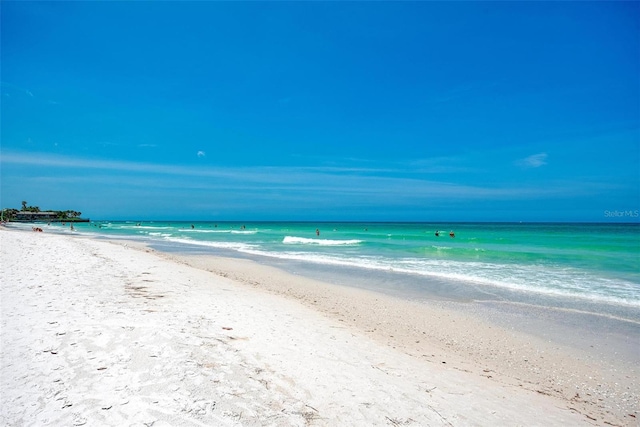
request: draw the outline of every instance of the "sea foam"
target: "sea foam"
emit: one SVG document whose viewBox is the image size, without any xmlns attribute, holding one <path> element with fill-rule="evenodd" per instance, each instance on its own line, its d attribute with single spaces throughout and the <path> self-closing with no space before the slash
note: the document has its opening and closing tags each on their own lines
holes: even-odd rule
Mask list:
<svg viewBox="0 0 640 427">
<path fill-rule="evenodd" d="M 316 245 L 325 246 L 333 246 L 356 245 L 362 243 L 362 240 L 353 239 L 349 240 L 340 240 L 320 239 L 316 239 L 299 237 L 289 236 L 285 236 L 282 242 L 284 244 Z"/>
</svg>

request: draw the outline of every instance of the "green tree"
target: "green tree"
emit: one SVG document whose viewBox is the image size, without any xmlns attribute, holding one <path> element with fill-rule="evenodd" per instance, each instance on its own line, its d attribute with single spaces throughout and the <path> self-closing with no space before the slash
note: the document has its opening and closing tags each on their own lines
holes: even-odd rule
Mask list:
<svg viewBox="0 0 640 427">
<path fill-rule="evenodd" d="M 10 221 L 14 219 L 16 215 L 19 211 L 16 209 L 11 208 L 7 208 L 2 210 L 2 216 L 4 221 Z"/>
<path fill-rule="evenodd" d="M 27 210 L 27 201 L 22 201 L 22 209 L 20 210 L 25 211 Z"/>
</svg>

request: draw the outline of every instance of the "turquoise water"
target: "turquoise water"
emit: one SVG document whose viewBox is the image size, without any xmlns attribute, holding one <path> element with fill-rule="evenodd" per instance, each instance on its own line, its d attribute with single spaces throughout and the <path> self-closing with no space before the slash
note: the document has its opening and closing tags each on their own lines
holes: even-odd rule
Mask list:
<svg viewBox="0 0 640 427">
<path fill-rule="evenodd" d="M 640 224 L 497 224 L 481 223 L 447 224 L 411 223 L 309 223 L 257 222 L 253 223 L 211 222 L 128 222 L 104 221 L 75 225 L 76 232 L 115 237 L 138 238 L 153 242 L 174 245 L 175 250 L 197 250 L 203 253 L 248 255 L 299 262 L 330 268 L 343 267 L 360 269 L 364 274 L 375 272 L 399 273 L 427 281 L 433 279 L 469 285 L 489 291 L 502 289 L 521 294 L 560 297 L 589 302 L 640 308 Z M 67 231 L 69 226 L 51 225 L 47 227 Z M 435 236 L 436 229 L 441 231 L 440 236 Z M 448 236 L 454 230 L 455 237 Z"/>
</svg>

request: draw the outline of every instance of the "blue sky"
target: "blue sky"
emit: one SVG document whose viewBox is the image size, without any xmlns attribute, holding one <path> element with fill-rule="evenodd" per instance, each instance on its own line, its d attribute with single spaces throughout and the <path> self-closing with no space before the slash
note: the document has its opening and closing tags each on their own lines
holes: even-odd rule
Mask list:
<svg viewBox="0 0 640 427">
<path fill-rule="evenodd" d="M 93 219 L 459 221 L 613 221 L 605 212 L 640 210 L 640 2 L 137 2 L 1 2 L 1 206 L 19 207 L 23 199 L 42 208 L 76 210 Z"/>
</svg>

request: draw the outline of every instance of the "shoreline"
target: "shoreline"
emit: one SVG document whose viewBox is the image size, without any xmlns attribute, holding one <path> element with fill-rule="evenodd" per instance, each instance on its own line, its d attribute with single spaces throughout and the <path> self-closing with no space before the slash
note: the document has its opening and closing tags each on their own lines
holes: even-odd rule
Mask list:
<svg viewBox="0 0 640 427">
<path fill-rule="evenodd" d="M 568 416 L 564 423 L 592 424 L 635 425 L 640 414 L 638 406 L 638 374 L 619 364 L 598 360 L 527 334 L 482 321 L 477 315 L 457 310 L 440 303 L 425 304 L 401 300 L 383 294 L 319 282 L 246 260 L 203 256 L 182 256 L 156 251 L 139 242 L 105 241 L 85 236 L 36 235 L 12 230 L 0 230 L 0 238 L 15 238 L 36 254 L 45 244 L 70 246 L 71 253 L 56 254 L 57 262 L 49 263 L 49 271 L 37 266 L 37 272 L 46 278 L 56 272 L 73 277 L 72 254 L 81 262 L 94 262 L 90 254 L 118 267 L 122 279 L 113 278 L 112 293 L 125 286 L 130 270 L 139 267 L 126 259 L 145 264 L 148 271 L 156 267 L 180 283 L 180 297 L 171 298 L 175 285 L 165 277 L 153 277 L 128 293 L 161 292 L 167 297 L 149 302 L 162 305 L 164 311 L 157 310 L 146 315 L 162 312 L 179 318 L 179 298 L 196 305 L 229 297 L 229 290 L 243 295 L 232 301 L 240 306 L 250 299 L 256 307 L 264 300 L 286 310 L 268 315 L 286 317 L 289 310 L 301 310 L 304 325 L 287 322 L 287 333 L 306 335 L 305 326 L 313 325 L 314 330 L 322 330 L 318 325 L 328 322 L 331 333 L 343 331 L 345 340 L 354 342 L 355 347 L 347 346 L 343 350 L 360 354 L 364 345 L 377 354 L 389 354 L 384 370 L 397 358 L 406 362 L 417 378 L 426 373 L 488 389 L 490 397 L 508 390 L 508 403 L 502 402 L 502 422 L 536 424 L 540 422 L 539 409 L 545 405 L 564 408 L 558 414 L 549 410 L 549 424 L 562 425 L 557 417 Z M 476 404 L 487 397 L 473 394 L 450 403 L 436 412 L 447 412 L 455 424 L 489 425 L 492 414 L 472 409 L 464 399 L 472 398 Z M 10 283 L 30 273 L 26 266 L 17 262 L 3 268 L 3 283 Z M 289 341 L 284 337 L 272 336 L 281 346 L 264 341 L 260 344 L 277 353 L 285 346 L 302 346 L 303 341 Z M 517 422 L 511 406 L 520 399 L 533 405 L 533 410 Z M 7 309 L 18 314 L 21 308 L 7 306 L 7 290 L 3 289 L 3 341 L 13 332 L 5 330 Z M 236 321 L 250 322 L 238 314 L 255 316 L 255 309 L 228 307 Z M 311 343 L 307 351 L 323 353 L 311 358 L 315 362 L 327 359 L 326 348 L 317 349 L 317 343 Z M 107 282 L 108 272 L 82 271 L 90 277 Z M 286 362 L 273 374 L 277 377 L 294 368 Z M 249 329 L 245 333 L 253 335 L 243 345 L 265 339 Z M 194 278 L 194 282 L 184 283 L 184 278 L 173 275 L 173 271 L 184 270 L 184 275 Z M 216 299 L 199 301 L 199 292 L 206 294 L 217 292 Z M 311 384 L 301 384 L 308 393 L 319 392 Z M 202 304 L 189 317 L 203 317 Z M 321 406 L 329 415 L 331 402 L 310 406 Z M 312 417 L 311 425 L 325 425 L 320 418 Z M 84 255 L 76 249 L 83 246 L 90 248 L 89 254 Z M 297 425 L 294 418 L 287 418 L 284 425 Z M 259 345 L 252 350 L 268 358 Z M 496 403 L 481 401 L 485 409 Z M 107 312 L 101 323 L 111 322 Z M 315 412 L 307 408 L 297 415 Z M 3 349 L 3 371 L 7 367 Z M 378 425 L 388 424 L 383 416 Z M 318 344 L 327 338 L 319 334 Z M 424 421 L 433 415 L 422 413 Z M 408 414 L 404 419 L 417 421 Z M 400 370 L 398 376 L 411 373 Z M 445 389 L 448 385 L 440 384 L 438 389 Z M 113 302 L 106 297 L 104 304 Z"/>
<path fill-rule="evenodd" d="M 164 239 L 168 236 L 157 237 L 163 232 L 121 235 L 98 233 L 88 229 L 78 231 L 94 238 L 109 240 L 132 240 L 141 242 L 161 252 L 195 255 L 204 254 L 229 258 L 248 259 L 321 281 L 327 281 L 328 276 L 331 283 L 352 287 L 360 287 L 409 299 L 505 302 L 511 301 L 536 307 L 547 307 L 591 313 L 597 316 L 606 316 L 623 321 L 627 320 L 640 324 L 640 301 L 621 299 L 599 293 L 591 294 L 569 293 L 549 287 L 539 282 L 535 288 L 523 288 L 517 285 L 487 282 L 484 277 L 454 277 L 442 276 L 439 270 L 432 274 L 427 271 L 416 271 L 394 268 L 393 264 L 386 267 L 358 263 L 339 262 L 283 256 L 264 248 L 253 251 L 246 251 L 241 248 L 234 248 L 234 244 L 242 245 L 242 239 L 225 247 L 226 241 L 220 246 L 215 244 L 210 245 L 207 239 Z M 69 234 L 68 230 L 51 227 L 51 232 Z M 581 279 L 589 280 L 584 271 L 578 271 Z M 159 224 L 158 229 L 171 228 L 171 224 Z M 619 285 L 637 287 L 637 283 L 631 282 Z M 498 267 L 508 272 L 508 263 Z M 234 233 L 233 226 L 230 230 L 215 231 Z M 256 230 L 249 230 L 245 233 L 254 234 Z M 574 277 L 563 277 L 572 282 Z M 258 247 L 266 243 L 257 241 Z M 254 244 L 249 238 L 248 245 Z M 546 278 L 552 281 L 559 278 Z M 488 263 L 492 269 L 497 267 Z M 213 232 L 205 229 L 204 233 Z"/>
<path fill-rule="evenodd" d="M 526 388 L 544 395 L 549 395 L 568 401 L 589 419 L 593 415 L 612 424 L 617 417 L 635 425 L 635 419 L 629 412 L 640 418 L 640 383 L 635 379 L 640 377 L 640 324 L 630 319 L 612 317 L 608 314 L 575 311 L 571 308 L 530 305 L 505 301 L 465 301 L 445 299 L 416 301 L 369 289 L 340 284 L 298 273 L 247 257 L 241 258 L 157 250 L 145 242 L 131 241 L 139 249 L 156 251 L 159 255 L 272 293 L 296 300 L 328 317 L 345 323 L 381 343 L 416 358 L 437 364 L 438 355 L 456 362 L 454 369 L 470 372 L 508 385 Z M 597 334 L 611 326 L 601 326 L 595 331 L 588 325 L 568 324 L 558 328 L 557 321 L 535 317 L 540 312 L 551 313 L 570 323 L 576 315 L 616 326 L 629 325 L 628 334 L 610 339 Z M 487 309 L 487 304 L 511 306 L 521 318 L 515 323 L 495 319 L 505 314 L 503 309 Z M 529 329 L 527 324 L 532 320 L 538 322 L 537 328 Z M 626 400 L 623 406 L 612 395 Z M 534 353 L 539 359 L 526 358 Z M 452 330 L 452 322 L 460 326 Z M 379 321 L 386 317 L 392 320 Z M 624 358 L 619 354 L 624 349 Z"/>
<path fill-rule="evenodd" d="M 559 332 L 545 331 L 548 335 L 545 339 L 540 330 L 526 331 L 527 316 L 517 326 L 489 320 L 481 302 L 427 301 L 413 301 L 369 290 L 336 285 L 285 272 L 275 267 L 262 265 L 250 260 L 200 255 L 196 256 L 166 255 L 170 258 L 288 298 L 292 298 L 329 317 L 345 323 L 381 343 L 423 361 L 451 365 L 456 369 L 492 379 L 498 383 L 525 388 L 540 394 L 550 395 L 570 402 L 587 416 L 615 424 L 615 418 L 634 413 L 640 418 L 640 405 L 635 397 L 640 396 L 639 367 L 640 354 L 634 344 L 629 344 L 624 360 L 609 357 L 620 349 L 608 346 L 605 339 L 587 349 L 584 344 L 573 347 L 571 339 L 576 337 L 564 335 L 570 328 L 566 327 Z M 622 405 L 611 396 L 626 398 L 626 405 Z M 628 336 L 617 338 L 615 344 L 620 345 Z M 628 417 L 628 423 L 635 424 L 635 417 Z M 608 418 L 617 405 L 616 416 Z M 640 343 L 640 335 L 635 335 L 635 344 Z M 638 324 L 633 324 L 634 333 L 638 331 Z"/>
<path fill-rule="evenodd" d="M 417 291 L 405 281 L 425 283 L 425 278 L 408 274 L 377 272 L 351 267 L 316 265 L 298 261 L 292 261 L 225 251 L 209 254 L 199 250 L 179 245 L 167 245 L 135 240 L 132 244 L 151 248 L 172 258 L 176 257 L 191 265 L 207 269 L 206 262 L 194 263 L 195 259 L 211 260 L 220 259 L 247 261 L 249 265 L 259 267 L 248 269 L 255 272 L 263 267 L 276 269 L 291 276 L 300 277 L 342 288 L 355 289 L 387 296 L 400 302 L 409 302 L 439 306 L 474 316 L 479 320 L 501 327 L 531 334 L 540 339 L 570 347 L 595 357 L 617 359 L 626 366 L 634 368 L 640 364 L 640 314 L 634 307 L 618 306 L 603 302 L 580 301 L 574 302 L 565 297 L 560 301 L 549 301 L 549 297 L 519 295 L 503 289 L 501 294 L 467 284 L 461 285 L 453 281 L 436 281 L 436 289 Z M 454 291 L 455 295 L 451 294 L 451 287 L 465 290 Z M 535 329 L 528 326 L 532 321 L 536 323 Z M 259 274 L 253 281 L 259 280 L 265 274 Z M 594 347 L 600 352 L 595 354 Z M 617 336 L 611 337 L 612 331 Z M 468 288 L 474 289 L 470 294 Z"/>
<path fill-rule="evenodd" d="M 175 241 L 159 241 L 143 237 L 139 239 L 160 252 L 195 255 L 206 254 L 229 258 L 249 259 L 263 265 L 268 265 L 325 282 L 328 275 L 333 283 L 353 287 L 360 287 L 409 299 L 422 298 L 461 301 L 511 301 L 534 306 L 573 310 L 608 316 L 615 319 L 640 323 L 640 305 L 635 301 L 609 299 L 600 295 L 594 296 L 557 292 L 547 289 L 526 289 L 487 282 L 481 278 L 454 278 L 443 276 L 438 272 L 433 275 L 396 269 L 391 266 L 384 268 L 363 267 L 355 263 L 337 263 L 282 257 L 277 254 L 244 252 L 222 247 L 207 246 L 205 242 L 186 243 Z M 499 267 L 509 269 L 508 263 Z M 108 240 L 113 236 L 105 236 Z"/>
</svg>

